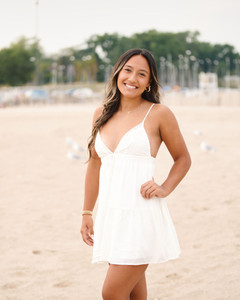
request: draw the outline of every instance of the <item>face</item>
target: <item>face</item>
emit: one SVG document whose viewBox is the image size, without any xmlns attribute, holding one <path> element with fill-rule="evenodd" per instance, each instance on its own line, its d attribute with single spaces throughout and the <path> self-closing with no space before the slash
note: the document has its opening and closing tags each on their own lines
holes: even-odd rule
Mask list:
<svg viewBox="0 0 240 300">
<path fill-rule="evenodd" d="M 147 59 L 146 58 L 140 55 L 135 55 L 129 59 L 121 70 L 118 75 L 117 85 L 122 95 L 126 97 L 131 98 L 141 97 L 141 96 L 144 91 L 150 84 L 150 70 Z"/>
</svg>

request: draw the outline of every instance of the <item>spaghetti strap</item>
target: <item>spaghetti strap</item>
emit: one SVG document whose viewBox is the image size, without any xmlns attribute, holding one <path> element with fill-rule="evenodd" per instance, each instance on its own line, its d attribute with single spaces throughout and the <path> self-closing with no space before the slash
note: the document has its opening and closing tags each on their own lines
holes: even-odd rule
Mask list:
<svg viewBox="0 0 240 300">
<path fill-rule="evenodd" d="M 155 103 L 153 103 L 150 107 L 143 120 L 142 122 L 143 124 L 146 118 L 150 112 Z"/>
</svg>

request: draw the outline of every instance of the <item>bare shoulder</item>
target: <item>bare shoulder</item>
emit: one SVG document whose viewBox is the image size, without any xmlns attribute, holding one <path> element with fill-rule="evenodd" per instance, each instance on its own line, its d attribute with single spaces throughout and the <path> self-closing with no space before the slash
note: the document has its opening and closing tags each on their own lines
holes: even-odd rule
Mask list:
<svg viewBox="0 0 240 300">
<path fill-rule="evenodd" d="M 154 117 L 158 119 L 160 123 L 167 122 L 175 121 L 176 123 L 176 119 L 172 111 L 166 106 L 162 104 L 158 103 L 154 105 Z"/>
</svg>

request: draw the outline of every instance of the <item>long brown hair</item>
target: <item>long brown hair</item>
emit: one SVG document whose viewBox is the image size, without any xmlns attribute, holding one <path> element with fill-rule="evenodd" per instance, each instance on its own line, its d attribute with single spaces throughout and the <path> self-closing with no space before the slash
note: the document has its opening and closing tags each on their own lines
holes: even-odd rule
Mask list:
<svg viewBox="0 0 240 300">
<path fill-rule="evenodd" d="M 111 75 L 106 87 L 106 94 L 105 99 L 103 103 L 103 110 L 101 116 L 97 118 L 93 127 L 91 136 L 90 137 L 88 145 L 89 155 L 89 159 L 91 156 L 91 151 L 94 146 L 97 133 L 100 129 L 113 115 L 117 111 L 119 107 L 120 102 L 121 94 L 117 86 L 118 75 L 128 60 L 133 56 L 137 55 L 141 55 L 147 59 L 150 70 L 150 75 L 151 89 L 149 92 L 145 91 L 142 94 L 143 99 L 153 103 L 160 103 L 159 83 L 157 71 L 157 67 L 154 59 L 152 55 L 148 50 L 142 49 L 131 49 L 121 55 L 117 62 L 113 68 Z"/>
</svg>

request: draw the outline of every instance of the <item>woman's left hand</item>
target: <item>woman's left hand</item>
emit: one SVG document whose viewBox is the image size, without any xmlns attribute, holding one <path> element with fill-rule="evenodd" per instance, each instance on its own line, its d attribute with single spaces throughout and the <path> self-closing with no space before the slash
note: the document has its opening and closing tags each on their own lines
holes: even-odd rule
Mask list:
<svg viewBox="0 0 240 300">
<path fill-rule="evenodd" d="M 140 191 L 143 198 L 150 199 L 154 197 L 164 198 L 165 197 L 169 195 L 169 192 L 162 186 L 160 186 L 154 182 L 154 179 L 151 180 L 145 183 L 141 186 L 141 190 Z"/>
</svg>

